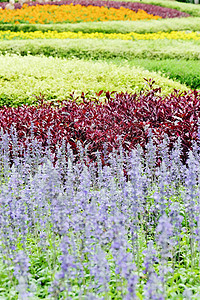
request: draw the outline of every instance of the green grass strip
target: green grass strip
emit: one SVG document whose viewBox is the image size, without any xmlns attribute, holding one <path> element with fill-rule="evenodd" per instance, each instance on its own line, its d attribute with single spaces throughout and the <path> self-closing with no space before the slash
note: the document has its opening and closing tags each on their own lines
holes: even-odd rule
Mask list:
<svg viewBox="0 0 200 300">
<path fill-rule="evenodd" d="M 63 32 L 67 31 L 76 32 L 82 31 L 84 33 L 92 33 L 96 32 L 111 33 L 124 33 L 135 32 L 144 34 L 145 33 L 151 33 L 161 31 L 165 32 L 185 30 L 200 31 L 200 18 L 194 18 L 190 17 L 188 18 L 181 18 L 167 19 L 144 21 L 119 21 L 97 22 L 84 22 L 76 24 L 14 24 L 0 24 L 0 30 L 6 31 L 9 30 L 16 32 L 20 31 L 27 32 L 39 31 L 46 32 L 50 30 L 53 31 Z"/>
<path fill-rule="evenodd" d="M 14 54 L 17 53 L 24 56 L 29 54 L 33 55 L 56 56 L 62 58 L 68 58 L 91 59 L 96 60 L 101 59 L 101 60 L 118 58 L 130 60 L 135 58 L 162 59 L 175 59 L 196 60 L 200 59 L 200 41 L 167 40 L 140 40 L 136 41 L 114 40 L 106 40 L 90 39 L 84 40 L 80 39 L 66 40 L 53 39 L 41 40 L 22 40 L 0 41 L 0 53 L 3 54 L 10 53 Z"/>
<path fill-rule="evenodd" d="M 156 86 L 161 86 L 164 95 L 170 92 L 174 89 L 187 90 L 186 86 L 163 77 L 156 73 L 140 69 L 142 68 L 131 67 L 126 64 L 120 66 L 110 63 L 104 62 L 72 60 L 66 60 L 50 57 L 36 57 L 30 56 L 22 57 L 15 55 L 11 56 L 7 55 L 5 56 L 0 56 L 0 106 L 5 105 L 20 105 L 24 103 L 33 103 L 36 99 L 34 95 L 38 96 L 42 94 L 49 99 L 65 99 L 69 96 L 69 92 L 76 91 L 77 95 L 80 95 L 82 91 L 92 94 L 101 90 L 110 91 L 124 91 L 133 92 L 142 90 L 146 88 L 146 84 L 143 78 L 153 78 L 156 82 Z"/>
</svg>

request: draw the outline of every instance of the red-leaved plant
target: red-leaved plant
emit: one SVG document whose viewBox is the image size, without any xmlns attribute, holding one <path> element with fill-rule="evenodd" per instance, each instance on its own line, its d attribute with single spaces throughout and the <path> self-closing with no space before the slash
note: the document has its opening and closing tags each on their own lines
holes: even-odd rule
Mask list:
<svg viewBox="0 0 200 300">
<path fill-rule="evenodd" d="M 50 146 L 52 153 L 56 152 L 56 145 L 61 145 L 64 139 L 66 145 L 68 142 L 76 153 L 78 140 L 84 148 L 87 144 L 89 157 L 93 160 L 93 154 L 97 151 L 103 151 L 105 144 L 108 152 L 118 148 L 121 144 L 125 150 L 129 151 L 140 144 L 144 149 L 148 141 L 149 131 L 151 130 L 153 134 L 154 143 L 158 145 L 163 139 L 166 133 L 169 138 L 169 145 L 171 149 L 176 140 L 180 137 L 184 154 L 185 155 L 192 146 L 192 141 L 197 140 L 200 114 L 200 92 L 196 91 L 184 92 L 175 91 L 169 95 L 163 96 L 159 93 L 160 89 L 152 89 L 149 91 L 145 91 L 138 94 L 118 93 L 114 93 L 106 92 L 104 103 L 98 100 L 103 92 L 98 93 L 96 99 L 89 99 L 82 93 L 82 102 L 78 102 L 74 99 L 67 101 L 48 103 L 41 97 L 38 105 L 32 106 L 23 106 L 16 108 L 4 107 L 0 109 L 0 129 L 4 132 L 11 133 L 11 129 L 15 127 L 18 137 L 19 148 L 26 147 L 33 137 L 40 142 L 43 147 Z"/>
</svg>

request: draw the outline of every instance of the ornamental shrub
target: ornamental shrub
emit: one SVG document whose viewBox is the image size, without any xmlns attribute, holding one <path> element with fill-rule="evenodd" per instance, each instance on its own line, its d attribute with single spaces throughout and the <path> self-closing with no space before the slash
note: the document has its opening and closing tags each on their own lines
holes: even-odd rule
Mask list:
<svg viewBox="0 0 200 300">
<path fill-rule="evenodd" d="M 103 90 L 96 94 L 96 98 L 92 98 L 83 93 L 79 102 L 72 92 L 70 101 L 59 101 L 52 103 L 47 103 L 43 97 L 40 97 L 38 106 L 23 106 L 16 108 L 3 107 L 0 111 L 0 129 L 10 135 L 14 129 L 16 132 L 18 140 L 18 152 L 21 153 L 28 145 L 32 139 L 38 140 L 43 148 L 49 145 L 51 152 L 55 155 L 57 147 L 63 143 L 70 144 L 74 152 L 77 153 L 77 141 L 84 147 L 87 145 L 88 157 L 91 161 L 94 159 L 93 153 L 98 151 L 102 152 L 106 143 L 108 153 L 114 149 L 118 149 L 122 146 L 125 150 L 130 151 L 139 145 L 145 148 L 149 140 L 149 134 L 153 133 L 155 145 L 159 145 L 167 134 L 169 138 L 169 148 L 172 148 L 177 139 L 180 139 L 183 152 L 183 160 L 185 160 L 189 149 L 191 149 L 193 142 L 198 140 L 198 130 L 200 114 L 200 92 L 196 91 L 184 92 L 175 91 L 167 96 L 160 96 L 160 88 L 148 91 L 133 94 L 109 92 L 105 92 L 104 102 L 102 102 Z"/>
</svg>

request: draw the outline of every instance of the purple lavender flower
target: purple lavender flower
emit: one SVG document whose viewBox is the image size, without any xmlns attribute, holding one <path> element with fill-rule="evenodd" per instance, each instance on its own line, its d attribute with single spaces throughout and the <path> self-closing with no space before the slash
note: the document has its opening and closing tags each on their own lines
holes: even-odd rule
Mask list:
<svg viewBox="0 0 200 300">
<path fill-rule="evenodd" d="M 160 263 L 159 267 L 161 280 L 162 280 L 163 294 L 164 296 L 164 289 L 166 277 L 168 273 L 168 272 L 172 272 L 172 268 L 168 265 L 168 258 L 172 258 L 172 252 L 174 245 L 174 241 L 172 240 L 173 232 L 173 227 L 171 224 L 171 219 L 165 214 L 163 214 L 160 218 L 156 229 L 157 237 L 157 244 L 160 248 Z"/>
<path fill-rule="evenodd" d="M 163 288 L 162 284 L 161 279 L 156 273 L 154 268 L 154 264 L 159 263 L 159 260 L 157 256 L 157 252 L 154 247 L 153 242 L 154 241 L 149 241 L 148 246 L 147 244 L 147 249 L 143 251 L 144 256 L 144 260 L 143 264 L 144 268 L 144 273 L 147 277 L 147 281 L 144 287 L 144 299 L 146 300 L 151 299 L 160 300 L 164 299 L 163 292 Z"/>
<path fill-rule="evenodd" d="M 137 299 L 136 293 L 136 289 L 138 281 L 138 276 L 136 274 L 132 274 L 128 279 L 127 286 L 127 294 L 126 294 L 124 299 L 126 300 L 130 300 Z"/>
<path fill-rule="evenodd" d="M 22 300 L 27 299 L 32 296 L 30 292 L 26 289 L 28 289 L 29 268 L 30 264 L 29 262 L 29 258 L 25 255 L 24 251 L 18 251 L 20 252 L 16 253 L 16 256 L 14 260 L 14 275 L 18 280 L 18 284 L 17 289 L 19 293 L 18 298 L 18 299 Z"/>
<path fill-rule="evenodd" d="M 155 273 L 151 273 L 147 282 L 145 286 L 144 287 L 144 300 L 164 300 L 165 298 L 162 283 L 160 277 Z"/>
</svg>

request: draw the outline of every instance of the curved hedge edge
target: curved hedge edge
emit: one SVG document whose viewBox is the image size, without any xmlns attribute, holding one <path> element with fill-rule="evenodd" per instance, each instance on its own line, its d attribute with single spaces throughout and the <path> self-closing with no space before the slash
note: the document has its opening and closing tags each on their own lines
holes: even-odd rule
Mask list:
<svg viewBox="0 0 200 300">
<path fill-rule="evenodd" d="M 84 33 L 92 33 L 96 32 L 111 33 L 127 33 L 131 32 L 142 33 L 152 33 L 160 31 L 168 32 L 173 31 L 183 30 L 200 31 L 200 18 L 187 17 L 189 18 L 181 18 L 167 19 L 144 21 L 119 21 L 97 22 L 85 22 L 73 24 L 0 24 L 0 30 L 5 31 L 9 30 L 14 32 L 21 31 L 27 32 L 38 31 L 46 32 L 55 30 L 59 32 L 69 31 L 76 32 L 82 31 Z"/>
<path fill-rule="evenodd" d="M 17 54 L 23 56 L 31 55 L 34 56 L 43 55 L 47 57 L 56 57 L 70 59 L 76 58 L 83 60 L 99 60 L 122 59 L 131 60 L 136 58 L 161 59 L 175 59 L 196 60 L 200 60 L 199 43 L 194 44 L 190 41 L 164 40 L 142 40 L 134 41 L 116 40 L 84 39 L 68 39 L 64 40 L 54 39 L 35 39 L 33 40 L 18 40 L 0 41 L 0 54 L 4 55 L 9 54 Z"/>
</svg>

